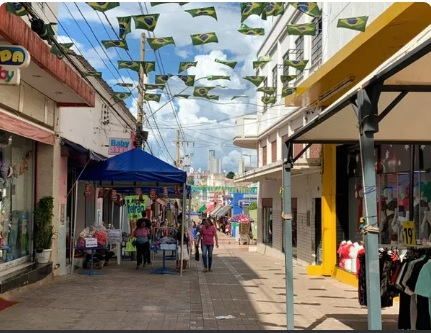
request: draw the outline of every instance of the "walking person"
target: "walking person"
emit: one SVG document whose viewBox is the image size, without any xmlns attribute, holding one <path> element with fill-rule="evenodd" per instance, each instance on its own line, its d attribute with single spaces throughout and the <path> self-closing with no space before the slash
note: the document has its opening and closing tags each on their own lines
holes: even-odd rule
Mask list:
<svg viewBox="0 0 431 333">
<path fill-rule="evenodd" d="M 137 264 L 136 269 L 139 269 L 141 265 L 146 263 L 147 259 L 148 259 L 146 253 L 148 247 L 149 251 L 149 241 L 150 231 L 146 226 L 148 222 L 151 223 L 148 219 L 144 218 L 139 218 L 136 223 L 136 228 L 133 233 L 133 235 L 136 239 L 137 260 Z"/>
<path fill-rule="evenodd" d="M 202 261 L 204 267 L 203 272 L 212 272 L 212 256 L 214 247 L 214 243 L 218 249 L 218 242 L 217 231 L 215 227 L 212 223 L 210 219 L 203 219 L 203 225 L 200 229 L 199 239 L 198 242 L 201 241 L 202 247 Z"/>
</svg>

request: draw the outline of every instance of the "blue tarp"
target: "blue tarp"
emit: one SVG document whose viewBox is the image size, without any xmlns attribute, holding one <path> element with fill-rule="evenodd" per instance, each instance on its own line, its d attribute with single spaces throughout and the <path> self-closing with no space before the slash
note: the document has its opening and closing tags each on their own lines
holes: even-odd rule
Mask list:
<svg viewBox="0 0 431 333">
<path fill-rule="evenodd" d="M 185 184 L 187 177 L 185 172 L 161 160 L 139 148 L 136 148 L 110 158 L 94 165 L 89 166 L 85 169 L 80 178 L 81 181 L 90 181 L 94 182 L 100 186 L 107 187 L 138 187 L 148 185 L 156 186 Z"/>
</svg>

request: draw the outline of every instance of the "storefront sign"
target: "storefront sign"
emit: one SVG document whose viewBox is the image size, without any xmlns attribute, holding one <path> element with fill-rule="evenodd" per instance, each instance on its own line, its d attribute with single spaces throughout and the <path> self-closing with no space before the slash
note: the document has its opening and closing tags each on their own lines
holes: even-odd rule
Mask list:
<svg viewBox="0 0 431 333">
<path fill-rule="evenodd" d="M 19 85 L 20 81 L 20 70 L 11 68 L 3 67 L 0 66 L 0 85 Z"/>
<path fill-rule="evenodd" d="M 404 245 L 411 246 L 416 246 L 416 239 L 415 237 L 416 233 L 415 229 L 415 225 L 414 221 L 404 221 L 406 222 L 402 222 L 403 228 L 402 234 L 403 236 L 403 241 Z"/>
<path fill-rule="evenodd" d="M 14 68 L 14 69 L 23 68 L 27 67 L 30 63 L 30 59 L 31 59 L 30 55 L 26 49 L 20 46 L 14 45 L 0 45 L 0 66 Z"/>
<path fill-rule="evenodd" d="M 110 155 L 114 155 L 118 154 L 123 153 L 131 149 L 131 140 L 129 139 L 115 138 L 110 138 L 109 141 L 109 145 L 108 154 Z"/>
</svg>

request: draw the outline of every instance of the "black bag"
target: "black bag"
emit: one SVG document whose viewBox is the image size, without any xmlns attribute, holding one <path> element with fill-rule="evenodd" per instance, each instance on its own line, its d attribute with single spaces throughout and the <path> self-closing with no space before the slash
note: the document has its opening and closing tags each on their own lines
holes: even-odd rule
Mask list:
<svg viewBox="0 0 431 333">
<path fill-rule="evenodd" d="M 201 260 L 200 259 L 199 249 L 198 246 L 195 246 L 195 260 L 197 261 Z"/>
</svg>

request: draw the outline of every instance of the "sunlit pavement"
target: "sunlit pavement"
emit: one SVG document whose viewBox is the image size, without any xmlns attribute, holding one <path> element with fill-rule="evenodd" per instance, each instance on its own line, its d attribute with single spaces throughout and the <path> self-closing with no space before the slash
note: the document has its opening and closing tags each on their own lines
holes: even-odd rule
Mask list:
<svg viewBox="0 0 431 333">
<path fill-rule="evenodd" d="M 161 253 L 156 254 L 156 261 L 150 266 L 136 271 L 134 262 L 123 260 L 120 266 L 113 262 L 102 269 L 103 275 L 91 276 L 76 274 L 60 277 L 7 294 L 7 298 L 19 301 L 17 305 L 0 312 L 1 330 L 12 329 L 60 329 L 95 330 L 99 329 L 122 330 L 130 329 L 209 330 L 227 329 L 232 330 L 271 330 L 286 329 L 284 264 L 282 260 L 258 254 L 253 250 L 253 246 L 241 245 L 225 235 L 219 234 L 220 246 L 214 253 L 213 272 L 203 273 L 201 263 L 191 258 L 191 265 L 183 275 L 170 275 L 150 274 L 151 270 L 161 266 Z M 297 265 L 294 274 L 295 306 L 295 328 L 300 329 L 367 329 L 367 310 L 358 305 L 356 290 L 330 278 L 308 277 L 305 273 L 305 268 Z M 398 303 L 392 308 L 383 310 L 383 329 L 397 329 Z M 174 268 L 175 263 L 169 260 L 166 267 Z"/>
</svg>

